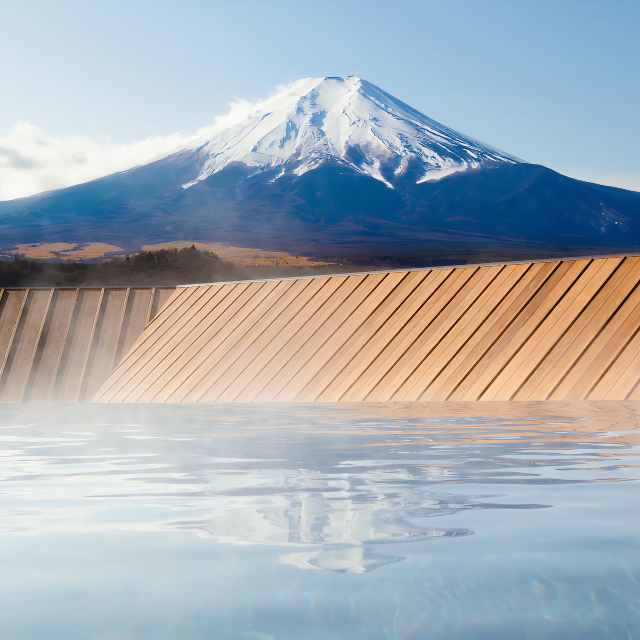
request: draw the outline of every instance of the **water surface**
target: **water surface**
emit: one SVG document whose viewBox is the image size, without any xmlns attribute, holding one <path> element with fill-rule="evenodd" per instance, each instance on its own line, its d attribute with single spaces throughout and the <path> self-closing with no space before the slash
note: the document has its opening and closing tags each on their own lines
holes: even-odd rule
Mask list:
<svg viewBox="0 0 640 640">
<path fill-rule="evenodd" d="M 639 638 L 639 579 L 638 435 L 640 404 L 603 403 L 447 403 L 374 405 L 62 406 L 2 407 L 2 522 L 0 590 L 0 637 L 7 640 L 251 639 L 255 640 L 400 639 L 560 639 Z"/>
</svg>

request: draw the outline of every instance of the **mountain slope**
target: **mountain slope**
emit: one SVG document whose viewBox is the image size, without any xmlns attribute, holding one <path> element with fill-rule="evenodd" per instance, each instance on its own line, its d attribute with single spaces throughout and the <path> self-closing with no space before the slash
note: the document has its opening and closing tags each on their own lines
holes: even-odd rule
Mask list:
<svg viewBox="0 0 640 640">
<path fill-rule="evenodd" d="M 300 80 L 266 102 L 242 122 L 148 164 L 81 185 L 0 204 L 0 228 L 4 243 L 63 240 L 116 242 L 133 250 L 146 243 L 177 239 L 218 241 L 228 244 L 294 252 L 355 261 L 423 262 L 434 255 L 513 257 L 640 250 L 640 193 L 575 181 L 538 165 L 531 165 L 456 132 L 424 116 L 366 81 L 352 77 Z"/>
</svg>

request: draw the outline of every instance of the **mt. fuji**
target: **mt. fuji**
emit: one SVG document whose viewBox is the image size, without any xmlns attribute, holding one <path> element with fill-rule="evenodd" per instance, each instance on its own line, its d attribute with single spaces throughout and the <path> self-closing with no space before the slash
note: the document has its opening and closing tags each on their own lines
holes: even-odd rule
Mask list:
<svg viewBox="0 0 640 640">
<path fill-rule="evenodd" d="M 640 251 L 640 193 L 578 181 L 524 161 L 437 123 L 365 80 L 350 76 L 298 80 L 257 107 L 246 119 L 144 165 L 78 186 L 0 203 L 1 244 L 52 241 L 109 242 L 135 251 L 145 244 L 174 240 L 206 241 L 365 263 L 415 264 L 454 259 L 458 261 Z"/>
<path fill-rule="evenodd" d="M 299 80 L 259 106 L 246 120 L 225 130 L 211 139 L 199 140 L 186 147 L 185 152 L 197 152 L 203 163 L 198 178 L 184 187 L 207 178 L 233 162 L 240 162 L 255 168 L 253 174 L 280 166 L 280 177 L 288 170 L 299 176 L 331 159 L 391 186 L 392 181 L 407 171 L 410 165 L 424 175 L 418 182 L 440 178 L 468 168 L 475 168 L 485 161 L 516 163 L 517 159 L 462 135 L 430 119 L 371 84 L 353 76 L 342 79 L 333 77 Z"/>
</svg>

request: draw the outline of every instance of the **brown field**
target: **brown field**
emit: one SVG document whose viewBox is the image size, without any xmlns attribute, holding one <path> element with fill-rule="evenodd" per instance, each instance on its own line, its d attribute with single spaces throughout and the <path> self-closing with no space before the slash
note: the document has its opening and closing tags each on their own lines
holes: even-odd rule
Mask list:
<svg viewBox="0 0 640 640">
<path fill-rule="evenodd" d="M 258 249 L 227 246 L 214 242 L 208 243 L 185 241 L 173 241 L 151 245 L 143 245 L 142 250 L 147 251 L 157 251 L 163 249 L 179 249 L 194 246 L 199 250 L 212 252 L 216 254 L 222 259 L 240 266 L 257 267 L 269 267 L 273 266 L 286 267 L 301 267 L 324 266 L 332 264 L 326 262 L 316 261 L 308 257 L 298 257 L 286 252 L 268 251 Z"/>
<path fill-rule="evenodd" d="M 56 243 L 47 243 L 19 244 L 10 249 L 8 253 L 21 255 L 28 259 L 37 260 L 46 260 L 59 258 L 65 260 L 91 259 L 102 258 L 108 253 L 125 253 L 121 247 L 104 243 L 68 243 L 58 242 Z"/>
<path fill-rule="evenodd" d="M 153 251 L 188 248 L 194 245 L 198 250 L 212 252 L 218 255 L 221 259 L 239 266 L 256 267 L 304 267 L 327 266 L 333 264 L 320 261 L 315 261 L 311 258 L 302 256 L 295 256 L 287 252 L 269 251 L 258 249 L 227 246 L 214 242 L 207 243 L 187 241 L 172 241 L 168 242 L 141 246 L 143 251 Z M 114 253 L 125 255 L 125 250 L 121 247 L 104 243 L 73 243 L 58 242 L 54 243 L 37 243 L 16 245 L 7 250 L 7 255 L 19 255 L 32 260 L 50 260 L 59 259 L 67 261 L 90 260 L 112 257 Z"/>
</svg>

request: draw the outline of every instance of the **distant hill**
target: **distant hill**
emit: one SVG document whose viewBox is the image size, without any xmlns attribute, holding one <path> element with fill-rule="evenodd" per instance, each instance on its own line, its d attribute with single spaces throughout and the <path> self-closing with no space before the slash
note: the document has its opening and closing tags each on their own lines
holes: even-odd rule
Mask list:
<svg viewBox="0 0 640 640">
<path fill-rule="evenodd" d="M 17 260 L 13 262 L 0 262 L 0 286 L 8 287 L 41 286 L 73 287 L 86 286 L 164 286 L 202 282 L 227 281 L 246 277 L 245 271 L 228 262 L 224 262 L 214 254 L 185 248 L 142 253 L 125 258 L 117 258 L 98 263 L 47 263 L 25 260 Z"/>
</svg>

